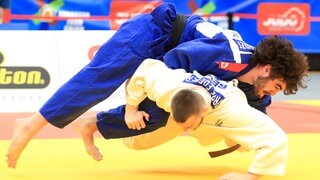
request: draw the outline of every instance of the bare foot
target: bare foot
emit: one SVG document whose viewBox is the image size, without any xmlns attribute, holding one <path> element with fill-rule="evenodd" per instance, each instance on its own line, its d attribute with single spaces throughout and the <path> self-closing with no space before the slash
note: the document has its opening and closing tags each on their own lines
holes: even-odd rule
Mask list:
<svg viewBox="0 0 320 180">
<path fill-rule="evenodd" d="M 32 116 L 28 118 L 24 119 L 19 119 L 15 120 L 14 129 L 13 135 L 11 139 L 11 142 L 7 151 L 6 158 L 7 166 L 10 168 L 16 168 L 17 162 L 21 154 L 29 142 L 38 131 L 44 126 L 48 123 L 43 117 L 40 113 L 37 113 Z"/>
<path fill-rule="evenodd" d="M 76 130 L 78 131 L 82 138 L 86 149 L 86 151 L 94 160 L 99 161 L 103 159 L 103 157 L 98 148 L 95 146 L 94 141 L 94 134 L 97 130 L 96 122 L 97 120 L 95 116 L 90 117 L 86 118 L 78 118 L 78 119 L 74 121 L 73 125 Z"/>
</svg>

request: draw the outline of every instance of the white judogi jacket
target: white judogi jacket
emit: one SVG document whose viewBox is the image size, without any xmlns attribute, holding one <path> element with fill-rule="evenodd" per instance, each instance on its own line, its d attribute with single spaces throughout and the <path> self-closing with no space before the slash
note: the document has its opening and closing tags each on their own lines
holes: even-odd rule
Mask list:
<svg viewBox="0 0 320 180">
<path fill-rule="evenodd" d="M 286 134 L 271 118 L 248 105 L 244 93 L 234 85 L 234 81 L 227 82 L 219 80 L 211 75 L 203 76 L 196 72 L 191 73 L 187 73 L 182 69 L 169 69 L 163 62 L 156 60 L 146 59 L 139 67 L 132 77 L 126 83 L 127 104 L 137 106 L 147 97 L 156 102 L 158 106 L 171 113 L 170 103 L 172 98 L 177 91 L 184 89 L 192 89 L 204 97 L 208 110 L 203 122 L 196 131 L 191 132 L 191 135 L 197 138 L 200 143 L 205 144 L 215 143 L 219 138 L 224 137 L 229 139 L 239 144 L 248 149 L 256 150 L 255 155 L 248 171 L 252 173 L 264 175 L 284 175 L 287 159 L 287 154 L 288 146 Z"/>
</svg>

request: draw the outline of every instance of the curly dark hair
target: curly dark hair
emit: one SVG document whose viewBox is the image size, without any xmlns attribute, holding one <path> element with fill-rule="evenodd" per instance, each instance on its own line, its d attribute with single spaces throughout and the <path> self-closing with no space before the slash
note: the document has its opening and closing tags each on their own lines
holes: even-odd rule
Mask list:
<svg viewBox="0 0 320 180">
<path fill-rule="evenodd" d="M 286 85 L 286 89 L 284 89 L 284 94 L 288 95 L 291 94 L 295 94 L 298 90 L 298 88 L 306 88 L 305 81 L 304 77 L 307 77 L 307 72 L 309 68 L 307 57 L 303 54 L 295 50 L 291 42 L 285 39 L 278 36 L 271 36 L 261 41 L 256 47 L 251 60 L 252 63 L 264 66 L 269 64 L 272 68 L 271 67 L 270 77 L 272 80 L 277 78 L 282 79 Z"/>
</svg>

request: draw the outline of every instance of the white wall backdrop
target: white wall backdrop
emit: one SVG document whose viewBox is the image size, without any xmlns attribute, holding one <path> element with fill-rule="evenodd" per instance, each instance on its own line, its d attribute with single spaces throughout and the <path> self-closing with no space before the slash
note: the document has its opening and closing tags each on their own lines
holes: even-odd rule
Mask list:
<svg viewBox="0 0 320 180">
<path fill-rule="evenodd" d="M 0 112 L 33 112 L 38 110 L 41 106 L 52 94 L 55 90 L 77 72 L 85 65 L 90 62 L 90 55 L 94 54 L 94 50 L 102 44 L 113 35 L 114 31 L 1 31 L 0 36 L 0 51 L 1 55 L 0 64 Z M 109 99 L 95 106 L 92 110 L 106 110 L 125 103 L 125 93 L 122 85 Z M 39 68 L 43 68 L 48 73 L 42 73 L 40 77 L 45 77 L 45 74 L 49 75 L 50 79 L 44 78 L 42 83 L 48 83 L 45 88 L 37 88 L 37 82 L 33 81 L 26 68 L 34 71 L 38 73 Z M 24 83 L 25 74 L 30 81 Z M 20 87 L 8 88 L 11 85 Z M 27 87 L 35 85 L 34 88 Z"/>
</svg>

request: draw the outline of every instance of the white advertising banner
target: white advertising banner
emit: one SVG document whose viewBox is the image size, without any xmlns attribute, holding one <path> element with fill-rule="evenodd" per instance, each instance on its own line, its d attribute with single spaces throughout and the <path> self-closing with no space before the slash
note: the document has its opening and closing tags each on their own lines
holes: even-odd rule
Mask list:
<svg viewBox="0 0 320 180">
<path fill-rule="evenodd" d="M 65 82 L 75 74 L 84 66 L 89 63 L 96 50 L 109 38 L 113 35 L 114 31 L 1 31 L 0 37 L 0 113 L 13 112 L 32 112 L 37 111 L 48 98 Z M 125 94 L 122 86 L 109 98 L 91 109 L 96 111 L 107 110 L 125 103 Z"/>
</svg>

